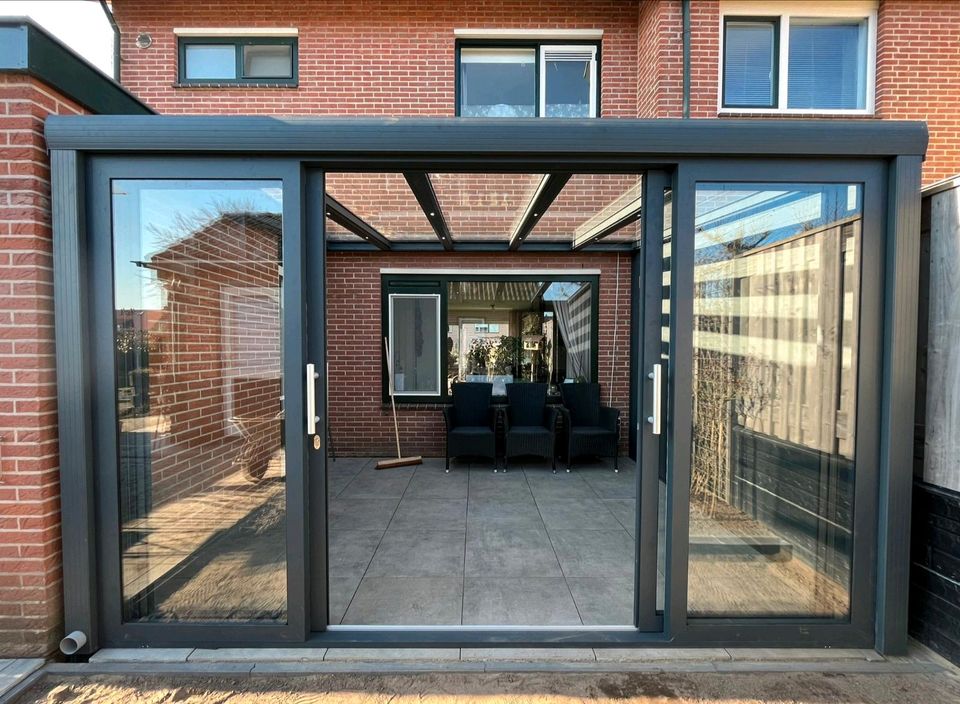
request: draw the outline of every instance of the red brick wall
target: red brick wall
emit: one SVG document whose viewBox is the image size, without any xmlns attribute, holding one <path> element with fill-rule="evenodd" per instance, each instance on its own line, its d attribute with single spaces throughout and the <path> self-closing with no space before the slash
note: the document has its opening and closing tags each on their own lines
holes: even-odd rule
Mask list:
<svg viewBox="0 0 960 704">
<path fill-rule="evenodd" d="M 479 3 L 474 0 L 305 0 L 295 3 L 282 0 L 195 3 L 190 0 L 121 0 L 113 5 L 122 33 L 122 82 L 131 91 L 161 113 L 257 113 L 331 115 L 454 115 L 455 28 L 492 28 L 603 29 L 601 68 L 601 112 L 604 117 L 636 117 L 637 31 L 637 0 L 525 0 L 506 3 Z M 299 89 L 212 89 L 175 87 L 177 72 L 175 27 L 220 27 L 295 26 L 299 33 Z M 134 42 L 141 31 L 152 35 L 153 46 L 139 50 Z"/>
<path fill-rule="evenodd" d="M 886 119 L 921 119 L 927 121 L 930 134 L 930 142 L 923 172 L 923 183 L 928 184 L 960 173 L 960 2 L 901 0 L 882 0 L 878 21 L 877 116 Z"/>
<path fill-rule="evenodd" d="M 58 459 L 52 285 L 52 246 L 50 216 L 49 164 L 43 137 L 43 119 L 49 114 L 71 114 L 83 111 L 74 103 L 32 78 L 0 73 L 0 653 L 3 657 L 47 654 L 59 639 L 62 620 Z"/>
<path fill-rule="evenodd" d="M 616 254 L 598 253 L 572 255 L 528 253 L 506 257 L 496 254 L 451 254 L 330 252 L 327 273 L 328 298 L 329 418 L 335 448 L 339 454 L 387 456 L 396 452 L 389 404 L 382 403 L 381 358 L 381 309 L 380 268 L 545 269 L 599 269 L 599 377 L 604 403 L 608 402 L 611 377 L 613 373 L 613 405 L 622 411 L 622 447 L 625 451 L 628 432 L 630 293 L 630 256 L 620 254 L 618 271 Z M 400 405 L 398 409 L 402 449 L 404 453 L 418 453 L 429 456 L 442 456 L 444 449 L 443 420 L 438 406 Z M 614 346 L 614 320 L 618 323 Z M 616 294 L 619 270 L 619 300 Z"/>
<path fill-rule="evenodd" d="M 670 117 L 682 117 L 682 100 L 683 68 L 681 3 L 671 0 L 646 0 L 640 4 L 638 28 L 638 77 L 637 116 L 641 118 Z"/>
</svg>

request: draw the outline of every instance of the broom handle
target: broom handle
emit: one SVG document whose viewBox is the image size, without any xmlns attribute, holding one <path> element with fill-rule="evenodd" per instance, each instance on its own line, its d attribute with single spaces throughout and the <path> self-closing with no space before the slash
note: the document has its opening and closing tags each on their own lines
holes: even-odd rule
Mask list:
<svg viewBox="0 0 960 704">
<path fill-rule="evenodd" d="M 389 383 L 389 389 L 393 418 L 395 429 L 395 436 L 397 448 L 397 458 L 401 459 L 401 452 L 399 438 L 399 433 L 397 416 L 394 395 L 394 380 L 393 375 L 392 360 L 389 347 L 388 338 L 384 336 L 384 341 Z"/>
</svg>

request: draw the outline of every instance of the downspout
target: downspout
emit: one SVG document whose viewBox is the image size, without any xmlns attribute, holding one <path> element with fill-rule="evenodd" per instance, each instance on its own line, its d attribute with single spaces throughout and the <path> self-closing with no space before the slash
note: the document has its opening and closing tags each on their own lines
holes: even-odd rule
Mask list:
<svg viewBox="0 0 960 704">
<path fill-rule="evenodd" d="M 121 33 L 118 25 L 106 0 L 99 0 L 100 5 L 112 29 L 114 37 L 113 45 L 114 61 L 114 78 L 119 84 L 121 79 L 121 53 L 120 49 Z"/>
<path fill-rule="evenodd" d="M 690 74 L 691 40 L 690 13 L 690 0 L 682 0 L 682 43 L 683 59 L 682 118 L 690 118 L 690 91 L 691 81 Z"/>
</svg>

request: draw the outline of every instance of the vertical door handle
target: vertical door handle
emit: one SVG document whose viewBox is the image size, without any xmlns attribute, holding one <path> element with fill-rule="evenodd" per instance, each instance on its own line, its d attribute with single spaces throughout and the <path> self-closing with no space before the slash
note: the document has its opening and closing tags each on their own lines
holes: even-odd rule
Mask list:
<svg viewBox="0 0 960 704">
<path fill-rule="evenodd" d="M 306 365 L 306 395 L 307 435 L 316 435 L 316 424 L 320 419 L 316 412 L 316 381 L 320 376 L 315 370 L 315 365 L 311 363 Z"/>
<path fill-rule="evenodd" d="M 648 378 L 652 380 L 652 404 L 651 415 L 647 417 L 647 422 L 652 426 L 651 431 L 654 435 L 660 435 L 662 430 L 662 364 L 653 364 L 652 371 L 648 373 Z"/>
</svg>

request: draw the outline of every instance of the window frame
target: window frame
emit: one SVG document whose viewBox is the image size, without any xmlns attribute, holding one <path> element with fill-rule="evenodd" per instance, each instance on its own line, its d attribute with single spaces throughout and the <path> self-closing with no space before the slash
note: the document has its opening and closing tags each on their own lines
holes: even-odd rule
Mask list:
<svg viewBox="0 0 960 704">
<path fill-rule="evenodd" d="M 444 330 L 442 325 L 443 315 L 442 311 L 443 303 L 440 293 L 405 292 L 387 292 L 388 306 L 387 314 L 388 332 L 387 338 L 389 342 L 391 357 L 395 350 L 394 325 L 394 300 L 399 299 L 433 299 L 434 303 L 437 328 L 436 353 L 438 362 L 436 372 L 436 384 L 437 392 L 433 393 L 419 391 L 412 393 L 393 391 L 394 398 L 407 397 L 438 397 L 442 395 L 443 387 L 443 369 L 444 365 L 442 361 Z M 385 379 L 389 397 L 389 375 Z"/>
<path fill-rule="evenodd" d="M 439 320 L 440 340 L 439 362 L 440 394 L 418 394 L 394 395 L 395 402 L 403 404 L 446 405 L 452 401 L 447 387 L 449 368 L 445 342 L 449 331 L 448 300 L 449 283 L 453 281 L 538 281 L 542 282 L 567 281 L 585 281 L 591 283 L 591 374 L 593 379 L 599 381 L 599 319 L 600 273 L 595 270 L 505 271 L 488 271 L 473 269 L 434 271 L 414 270 L 399 272 L 395 270 L 380 270 L 381 299 L 381 341 L 385 337 L 392 341 L 391 331 L 392 323 L 390 299 L 392 295 L 401 294 L 420 296 L 438 295 L 440 300 Z M 389 384 L 385 354 L 381 352 L 381 397 L 383 403 L 390 403 Z M 560 396 L 548 396 L 548 403 L 559 403 Z M 494 403 L 506 403 L 504 396 L 494 396 Z"/>
<path fill-rule="evenodd" d="M 232 86 L 261 86 L 272 87 L 276 86 L 293 87 L 298 86 L 298 36 L 292 35 L 286 36 L 234 35 L 230 36 L 192 35 L 177 36 L 178 66 L 178 86 L 205 86 L 209 87 Z M 205 78 L 187 78 L 187 66 L 186 55 L 187 47 L 197 45 L 228 45 L 234 47 L 236 77 L 227 79 Z M 287 77 L 246 77 L 243 73 L 243 49 L 248 46 L 289 46 L 291 50 L 291 75 Z"/>
<path fill-rule="evenodd" d="M 726 51 L 726 40 L 728 25 L 732 23 L 757 24 L 770 24 L 773 28 L 772 86 L 772 100 L 770 105 L 728 105 L 726 93 L 725 67 L 726 69 L 725 52 L 721 58 L 721 109 L 738 110 L 775 109 L 780 103 L 780 66 L 781 18 L 777 16 L 749 16 L 731 15 L 722 17 L 722 52 Z"/>
<path fill-rule="evenodd" d="M 559 37 L 555 40 L 545 39 L 457 39 L 455 43 L 455 72 L 454 113 L 455 117 L 461 117 L 461 53 L 462 49 L 484 48 L 491 49 L 514 49 L 518 48 L 533 49 L 535 53 L 535 92 L 534 99 L 535 113 L 534 118 L 545 118 L 545 94 L 543 65 L 544 61 L 544 49 L 577 49 L 588 47 L 593 48 L 595 69 L 593 77 L 594 84 L 591 96 L 591 113 L 588 119 L 601 117 L 601 88 L 602 82 L 601 59 L 602 47 L 600 39 L 572 39 Z M 559 117 L 550 119 L 576 119 Z"/>
<path fill-rule="evenodd" d="M 776 2 L 759 4 L 748 0 L 725 2 L 721 7 L 719 30 L 719 52 L 717 86 L 717 115 L 752 115 L 871 116 L 875 114 L 877 51 L 877 2 L 850 2 L 835 6 L 822 3 Z M 790 27 L 792 19 L 866 23 L 865 91 L 863 108 L 789 108 L 789 71 Z M 725 104 L 725 76 L 726 26 L 730 20 L 737 21 L 777 20 L 777 71 L 776 82 L 777 103 L 771 107 L 747 107 L 729 106 Z"/>
</svg>

